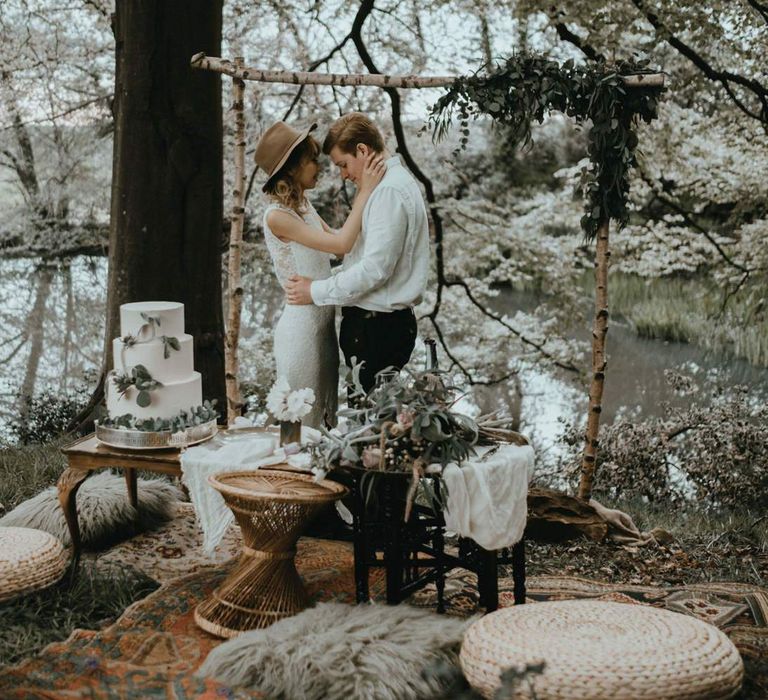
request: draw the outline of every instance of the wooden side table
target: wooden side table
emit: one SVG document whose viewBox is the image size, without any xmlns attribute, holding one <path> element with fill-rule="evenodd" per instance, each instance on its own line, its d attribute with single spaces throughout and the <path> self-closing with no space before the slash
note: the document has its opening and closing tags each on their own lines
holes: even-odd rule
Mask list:
<svg viewBox="0 0 768 700">
<path fill-rule="evenodd" d="M 110 468 L 123 469 L 125 477 L 129 501 L 134 507 L 138 507 L 137 480 L 137 469 L 177 477 L 181 477 L 180 448 L 140 451 L 110 447 L 98 441 L 93 433 L 76 441 L 62 450 L 67 459 L 68 466 L 57 481 L 58 498 L 65 516 L 72 543 L 72 568 L 76 567 L 81 553 L 82 545 L 77 515 L 76 500 L 77 492 L 84 481 L 95 471 Z"/>
</svg>

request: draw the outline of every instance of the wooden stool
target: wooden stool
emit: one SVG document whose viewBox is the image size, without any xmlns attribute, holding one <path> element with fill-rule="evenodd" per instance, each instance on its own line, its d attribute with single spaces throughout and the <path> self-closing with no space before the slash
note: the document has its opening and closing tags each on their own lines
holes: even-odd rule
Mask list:
<svg viewBox="0 0 768 700">
<path fill-rule="evenodd" d="M 220 637 L 234 637 L 251 629 L 267 627 L 278 620 L 303 610 L 308 602 L 304 587 L 295 567 L 296 542 L 307 524 L 327 504 L 343 497 L 348 491 L 343 485 L 327 480 L 316 482 L 311 474 L 262 469 L 248 472 L 224 472 L 208 478 L 211 485 L 219 491 L 232 511 L 243 535 L 243 553 L 234 570 L 210 597 L 197 606 L 194 617 L 197 624 L 206 631 Z"/>
</svg>

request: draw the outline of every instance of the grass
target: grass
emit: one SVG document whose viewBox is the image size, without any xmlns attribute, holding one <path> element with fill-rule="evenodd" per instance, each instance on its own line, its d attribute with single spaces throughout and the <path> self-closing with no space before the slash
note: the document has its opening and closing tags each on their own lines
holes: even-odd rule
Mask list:
<svg viewBox="0 0 768 700">
<path fill-rule="evenodd" d="M 641 530 L 646 531 L 659 527 L 671 533 L 675 539 L 672 543 L 662 546 L 628 547 L 582 540 L 564 544 L 534 543 L 528 549 L 528 570 L 530 574 L 566 575 L 601 579 L 609 582 L 656 586 L 665 586 L 717 581 L 728 581 L 768 586 L 768 519 L 748 511 L 727 511 L 719 513 L 708 513 L 692 506 L 688 508 L 648 506 L 639 500 L 615 504 L 605 500 L 604 505 L 622 510 L 630 515 Z"/>
<path fill-rule="evenodd" d="M 72 439 L 63 439 L 42 445 L 6 446 L 0 447 L 0 505 L 0 513 L 11 510 L 17 505 L 55 483 L 66 467 L 66 461 L 59 449 Z"/>
<path fill-rule="evenodd" d="M 693 343 L 723 355 L 744 359 L 755 366 L 768 367 L 768 319 L 763 318 L 738 295 L 730 300 L 727 314 L 721 313 L 723 290 L 711 280 L 704 278 L 655 278 L 650 280 L 634 275 L 615 273 L 609 278 L 609 306 L 613 315 L 622 317 L 630 322 L 640 336 L 655 339 Z M 593 283 L 592 274 L 583 277 L 584 288 L 591 294 Z"/>
<path fill-rule="evenodd" d="M 128 569 L 101 568 L 85 561 L 80 564 L 77 575 L 71 584 L 67 575 L 56 585 L 0 605 L 0 665 L 17 663 L 26 657 L 33 655 L 52 642 L 65 640 L 74 629 L 99 629 L 112 623 L 131 603 L 144 597 L 157 588 L 159 584 L 138 572 Z"/>
<path fill-rule="evenodd" d="M 66 639 L 75 628 L 98 629 L 112 622 L 133 602 L 144 597 L 158 586 L 156 582 L 136 571 L 100 567 L 82 560 L 77 576 L 71 585 L 68 575 L 54 586 L 0 605 L 0 664 L 13 664 L 39 651 L 49 643 Z M 66 466 L 66 461 L 59 449 L 72 438 L 63 438 L 46 445 L 0 446 L 0 514 L 11 510 L 17 505 L 55 483 Z"/>
</svg>

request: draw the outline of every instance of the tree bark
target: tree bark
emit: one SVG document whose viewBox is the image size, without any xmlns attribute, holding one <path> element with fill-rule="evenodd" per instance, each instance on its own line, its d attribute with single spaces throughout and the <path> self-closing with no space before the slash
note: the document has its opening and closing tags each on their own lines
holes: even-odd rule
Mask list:
<svg viewBox="0 0 768 700">
<path fill-rule="evenodd" d="M 528 493 L 528 516 L 526 528 L 526 537 L 537 541 L 552 542 L 561 542 L 584 536 L 594 541 L 603 541 L 608 533 L 608 525 L 591 504 L 569 495 L 551 489 L 531 487 Z"/>
<path fill-rule="evenodd" d="M 592 377 L 589 394 L 589 409 L 578 496 L 585 501 L 590 500 L 596 465 L 596 458 L 598 446 L 598 435 L 606 366 L 606 338 L 608 327 L 608 308 L 607 277 L 610 254 L 609 245 L 609 222 L 606 218 L 599 226 L 596 237 L 595 283 L 595 314 L 592 333 Z"/>
<path fill-rule="evenodd" d="M 400 76 L 380 74 L 341 74 L 287 71 L 275 71 L 246 66 L 238 67 L 230 60 L 207 55 L 202 52 L 192 56 L 190 63 L 193 68 L 212 71 L 251 81 L 303 85 L 331 85 L 343 87 L 353 87 L 368 86 L 386 88 L 418 89 L 423 88 L 449 87 L 458 76 Z M 665 78 L 663 74 L 649 74 L 620 76 L 628 87 L 642 87 L 663 86 Z"/>
<path fill-rule="evenodd" d="M 445 87 L 451 85 L 456 77 L 449 76 L 399 76 L 356 74 L 340 74 L 291 71 L 275 71 L 245 66 L 236 66 L 231 60 L 199 53 L 191 57 L 190 63 L 192 67 L 221 73 L 246 80 L 287 84 L 305 84 L 347 86 L 367 86 L 401 88 L 414 88 Z"/>
<path fill-rule="evenodd" d="M 18 156 L 7 150 L 4 154 L 8 159 L 18 178 L 19 183 L 31 210 L 34 214 L 38 224 L 40 219 L 44 220 L 48 218 L 48 212 L 44 209 L 40 196 L 40 190 L 34 153 L 30 132 L 23 120 L 17 104 L 17 99 L 12 86 L 10 71 L 4 70 L 0 74 L 0 84 L 2 88 L 3 100 L 11 116 L 13 124 L 13 131 L 18 147 Z"/>
<path fill-rule="evenodd" d="M 25 374 L 20 388 L 19 405 L 19 413 L 21 424 L 27 421 L 34 392 L 40 360 L 44 349 L 44 335 L 46 308 L 54 273 L 53 268 L 44 264 L 38 269 L 38 280 L 34 304 L 28 318 L 26 336 L 30 342 L 30 350 L 26 365 Z"/>
<path fill-rule="evenodd" d="M 229 245 L 228 272 L 228 313 L 225 349 L 225 378 L 226 382 L 227 420 L 230 424 L 241 413 L 242 403 L 238 383 L 239 366 L 238 345 L 240 330 L 243 290 L 241 282 L 241 251 L 244 217 L 244 205 L 246 181 L 245 164 L 244 81 L 238 78 L 233 78 L 233 102 L 232 107 L 235 117 L 235 136 L 234 140 L 235 170 L 234 188 L 232 194 L 231 227 Z M 234 64 L 240 68 L 243 64 L 243 58 L 237 57 Z"/>
<path fill-rule="evenodd" d="M 66 291 L 65 326 L 65 335 L 63 341 L 63 370 L 61 375 L 59 388 L 62 394 L 66 394 L 70 371 L 70 356 L 73 343 L 75 320 L 75 308 L 73 287 L 72 283 L 71 260 L 68 259 L 63 262 L 61 270 Z"/>
<path fill-rule="evenodd" d="M 119 306 L 130 301 L 175 300 L 185 304 L 186 331 L 195 337 L 195 368 L 202 373 L 204 398 L 218 400 L 220 413 L 225 406 L 223 317 L 221 286 L 221 255 L 223 202 L 221 85 L 219 75 L 189 69 L 189 56 L 201 50 L 218 54 L 221 46 L 222 0 L 117 0 L 114 27 L 116 44 L 115 125 L 109 258 L 108 297 L 104 371 L 112 366 L 111 341 L 120 334 Z"/>
</svg>

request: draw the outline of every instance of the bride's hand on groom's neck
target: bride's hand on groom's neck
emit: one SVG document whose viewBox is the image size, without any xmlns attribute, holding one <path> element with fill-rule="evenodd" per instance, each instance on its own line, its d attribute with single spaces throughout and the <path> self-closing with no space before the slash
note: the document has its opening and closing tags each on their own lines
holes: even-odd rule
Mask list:
<svg viewBox="0 0 768 700">
<path fill-rule="evenodd" d="M 365 195 L 369 195 L 382 180 L 386 172 L 386 166 L 383 154 L 378 154 L 372 151 L 367 157 L 361 176 L 360 188 L 359 193 Z"/>
</svg>

